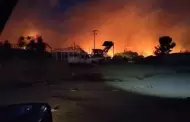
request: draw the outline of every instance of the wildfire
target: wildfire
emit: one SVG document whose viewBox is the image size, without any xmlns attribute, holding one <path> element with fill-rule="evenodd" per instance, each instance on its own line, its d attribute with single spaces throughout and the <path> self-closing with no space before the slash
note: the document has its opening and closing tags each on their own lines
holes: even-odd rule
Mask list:
<svg viewBox="0 0 190 122">
<path fill-rule="evenodd" d="M 25 34 L 31 37 L 38 37 L 39 35 L 37 32 L 33 31 L 31 32 L 30 32 L 27 34 Z"/>
<path fill-rule="evenodd" d="M 115 56 L 114 55 L 113 50 L 110 50 L 107 55 L 111 57 Z"/>
<path fill-rule="evenodd" d="M 98 32 L 96 38 L 96 48 L 102 49 L 104 48 L 102 45 L 104 41 L 109 40 L 114 41 L 115 44 L 114 53 L 124 52 L 126 46 L 131 48 L 129 50 L 136 52 L 145 56 L 152 55 L 154 50 L 154 46 L 158 45 L 158 40 L 160 36 L 167 35 L 171 36 L 177 45 L 174 49 L 174 52 L 180 52 L 178 51 L 189 49 L 188 40 L 190 33 L 190 24 L 185 23 L 184 20 L 180 19 L 180 15 L 177 15 L 165 10 L 161 9 L 157 4 L 158 0 L 148 0 L 145 2 L 138 0 L 131 1 L 117 0 L 117 2 L 114 0 L 100 0 L 96 3 L 92 2 L 93 3 L 86 2 L 85 4 L 75 5 L 72 9 L 62 13 L 58 13 L 49 20 L 45 17 L 41 17 L 41 14 L 47 10 L 49 12 L 49 8 L 39 6 L 35 8 L 36 10 L 31 9 L 28 7 L 29 11 L 26 8 L 18 7 L 18 11 L 27 13 L 28 11 L 33 14 L 25 17 L 28 22 L 25 23 L 21 21 L 24 18 L 17 18 L 17 21 L 10 21 L 7 26 L 5 30 L 3 35 L 3 39 L 15 40 L 19 35 L 23 35 L 23 31 L 27 35 L 34 36 L 40 33 L 44 37 L 46 42 L 50 44 L 53 47 L 60 48 L 67 47 L 74 43 L 74 42 L 82 47 L 86 51 L 90 53 L 93 46 L 93 35 L 92 30 L 97 28 Z M 32 27 L 37 30 L 29 31 L 27 29 L 28 25 L 27 23 L 33 23 Z M 107 55 L 113 56 L 113 51 L 111 48 Z M 12 15 L 14 16 L 18 16 L 19 12 Z M 14 30 L 12 29 L 14 26 Z"/>
</svg>

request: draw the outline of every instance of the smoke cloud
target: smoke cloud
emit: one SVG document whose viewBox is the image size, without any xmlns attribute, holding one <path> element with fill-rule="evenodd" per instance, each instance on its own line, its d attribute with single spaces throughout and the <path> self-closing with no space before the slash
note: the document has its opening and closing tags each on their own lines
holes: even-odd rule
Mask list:
<svg viewBox="0 0 190 122">
<path fill-rule="evenodd" d="M 2 35 L 1 39 L 8 39 L 15 43 L 19 35 L 33 35 L 38 34 L 43 36 L 45 41 L 56 48 L 66 47 L 72 45 L 74 42 L 80 45 L 87 51 L 91 50 L 93 46 L 93 35 L 92 30 L 99 30 L 96 39 L 96 48 L 103 48 L 102 43 L 106 40 L 111 40 L 115 42 L 115 52 L 122 52 L 126 48 L 144 55 L 152 55 L 154 48 L 158 43 L 159 36 L 170 35 L 177 44 L 174 50 L 176 52 L 183 50 L 190 50 L 190 17 L 188 13 L 190 4 L 188 0 L 179 1 L 177 0 L 139 0 L 84 0 L 80 2 L 76 2 L 75 0 L 32 0 L 21 0 L 8 22 Z"/>
</svg>

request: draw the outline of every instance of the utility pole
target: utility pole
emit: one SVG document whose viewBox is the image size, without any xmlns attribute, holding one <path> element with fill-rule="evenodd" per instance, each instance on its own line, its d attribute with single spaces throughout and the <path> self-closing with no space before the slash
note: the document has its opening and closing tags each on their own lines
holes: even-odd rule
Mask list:
<svg viewBox="0 0 190 122">
<path fill-rule="evenodd" d="M 114 50 L 115 52 L 115 45 L 113 41 L 113 58 L 115 53 Z"/>
<path fill-rule="evenodd" d="M 76 45 L 74 41 L 73 45 L 74 51 L 76 49 Z"/>
<path fill-rule="evenodd" d="M 95 38 L 97 34 L 98 30 L 93 30 L 94 40 L 94 50 L 95 48 L 95 43 L 96 39 L 95 41 L 96 38 Z"/>
</svg>

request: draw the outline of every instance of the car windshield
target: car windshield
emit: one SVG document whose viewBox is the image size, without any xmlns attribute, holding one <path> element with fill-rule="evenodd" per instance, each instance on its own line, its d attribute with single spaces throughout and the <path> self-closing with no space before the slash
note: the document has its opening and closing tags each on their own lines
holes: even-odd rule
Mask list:
<svg viewBox="0 0 190 122">
<path fill-rule="evenodd" d="M 0 81 L 0 105 L 33 102 L 47 102 L 52 108 L 54 122 L 140 122 L 147 122 L 190 121 L 189 115 L 190 89 L 190 22 L 189 12 L 190 1 L 186 0 L 114 0 L 1 0 L 0 5 Z"/>
</svg>

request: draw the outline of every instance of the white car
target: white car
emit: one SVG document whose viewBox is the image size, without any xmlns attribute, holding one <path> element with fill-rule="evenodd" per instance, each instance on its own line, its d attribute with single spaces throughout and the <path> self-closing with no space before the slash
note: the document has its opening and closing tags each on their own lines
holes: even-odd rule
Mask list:
<svg viewBox="0 0 190 122">
<path fill-rule="evenodd" d="M 104 60 L 104 58 L 102 57 L 91 57 L 90 59 L 92 64 L 93 63 L 98 63 L 96 64 L 102 63 L 100 62 Z"/>
<path fill-rule="evenodd" d="M 88 56 L 71 56 L 73 57 L 68 57 L 68 63 L 73 64 L 81 63 L 84 64 L 91 64 L 92 62 Z"/>
</svg>

